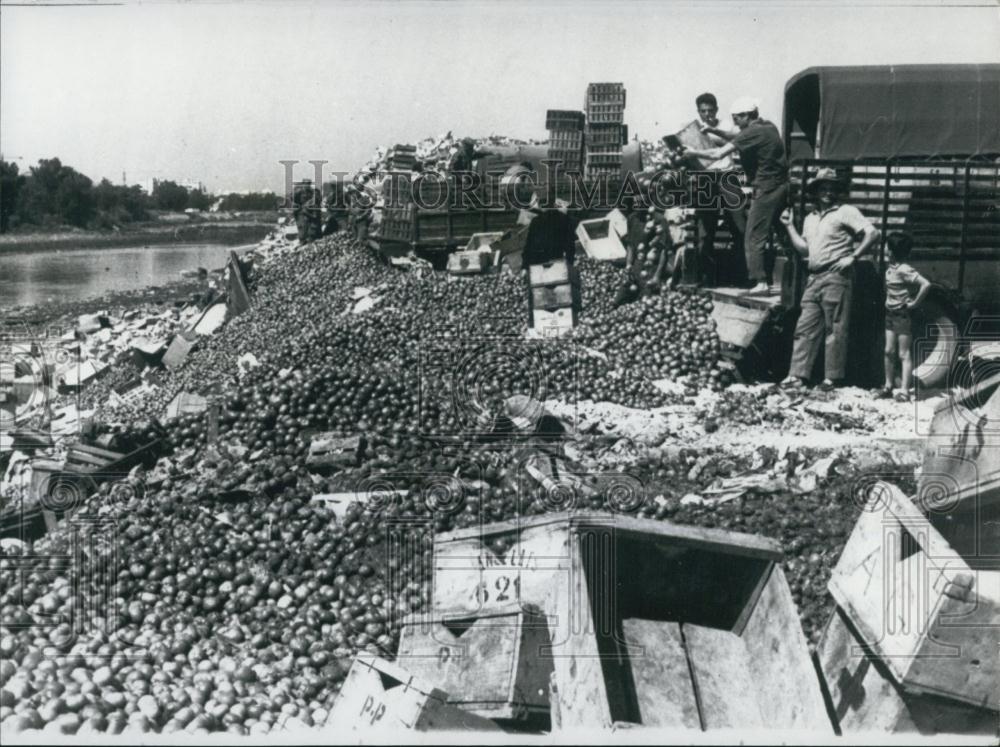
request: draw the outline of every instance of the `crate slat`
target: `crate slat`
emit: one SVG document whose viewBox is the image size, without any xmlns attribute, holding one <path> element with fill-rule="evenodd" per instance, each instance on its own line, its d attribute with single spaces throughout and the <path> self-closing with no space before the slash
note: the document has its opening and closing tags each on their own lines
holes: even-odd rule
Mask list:
<svg viewBox="0 0 1000 747">
<path fill-rule="evenodd" d="M 699 729 L 701 725 L 692 679 L 679 623 L 674 622 L 632 618 L 623 620 L 623 633 L 630 651 L 642 648 L 642 654 L 630 654 L 641 723 L 646 726 L 674 728 Z"/>
</svg>

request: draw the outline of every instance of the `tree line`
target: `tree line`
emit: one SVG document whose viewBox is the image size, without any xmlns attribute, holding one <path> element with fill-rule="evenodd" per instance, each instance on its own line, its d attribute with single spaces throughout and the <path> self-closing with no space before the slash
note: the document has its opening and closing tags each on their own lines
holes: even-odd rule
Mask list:
<svg viewBox="0 0 1000 747">
<path fill-rule="evenodd" d="M 55 158 L 41 160 L 22 174 L 17 164 L 0 159 L 0 232 L 24 226 L 45 228 L 63 226 L 97 229 L 108 229 L 125 224 L 149 220 L 153 210 L 180 211 L 188 209 L 207 210 L 219 202 L 219 209 L 229 211 L 274 211 L 281 200 L 272 192 L 240 194 L 213 195 L 201 189 L 190 189 L 171 180 L 156 181 L 151 195 L 137 185 L 117 185 L 104 178 L 96 186 L 91 179 Z"/>
</svg>

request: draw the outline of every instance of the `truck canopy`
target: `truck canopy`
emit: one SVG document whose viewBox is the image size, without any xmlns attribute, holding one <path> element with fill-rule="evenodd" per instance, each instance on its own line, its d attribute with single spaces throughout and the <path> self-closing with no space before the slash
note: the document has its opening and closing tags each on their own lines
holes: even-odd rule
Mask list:
<svg viewBox="0 0 1000 747">
<path fill-rule="evenodd" d="M 802 155 L 836 159 L 1000 156 L 1000 64 L 960 65 L 923 65 L 812 67 L 791 78 L 785 88 L 783 120 L 786 146 L 794 158 Z M 806 155 L 804 141 L 810 152 Z"/>
</svg>

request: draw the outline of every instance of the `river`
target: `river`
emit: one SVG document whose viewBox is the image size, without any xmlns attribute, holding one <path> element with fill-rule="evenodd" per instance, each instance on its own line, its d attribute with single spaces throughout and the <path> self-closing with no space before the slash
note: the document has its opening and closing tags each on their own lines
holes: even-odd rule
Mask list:
<svg viewBox="0 0 1000 747">
<path fill-rule="evenodd" d="M 225 266 L 230 249 L 240 253 L 250 247 L 219 244 L 163 244 L 147 246 L 19 251 L 0 251 L 0 307 L 9 307 L 84 300 L 112 292 L 135 290 L 151 286 L 159 286 L 181 279 L 181 271 L 203 267 L 210 270 Z"/>
</svg>

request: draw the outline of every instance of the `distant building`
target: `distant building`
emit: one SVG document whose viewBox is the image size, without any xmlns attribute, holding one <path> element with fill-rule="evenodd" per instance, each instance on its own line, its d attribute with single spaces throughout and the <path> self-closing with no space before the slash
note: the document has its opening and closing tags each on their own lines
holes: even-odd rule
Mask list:
<svg viewBox="0 0 1000 747">
<path fill-rule="evenodd" d="M 205 191 L 204 184 L 197 180 L 172 180 L 179 185 L 190 191 Z M 140 187 L 147 195 L 152 195 L 158 182 L 163 181 L 171 181 L 169 180 L 162 180 L 154 178 L 149 178 L 138 183 Z"/>
</svg>

